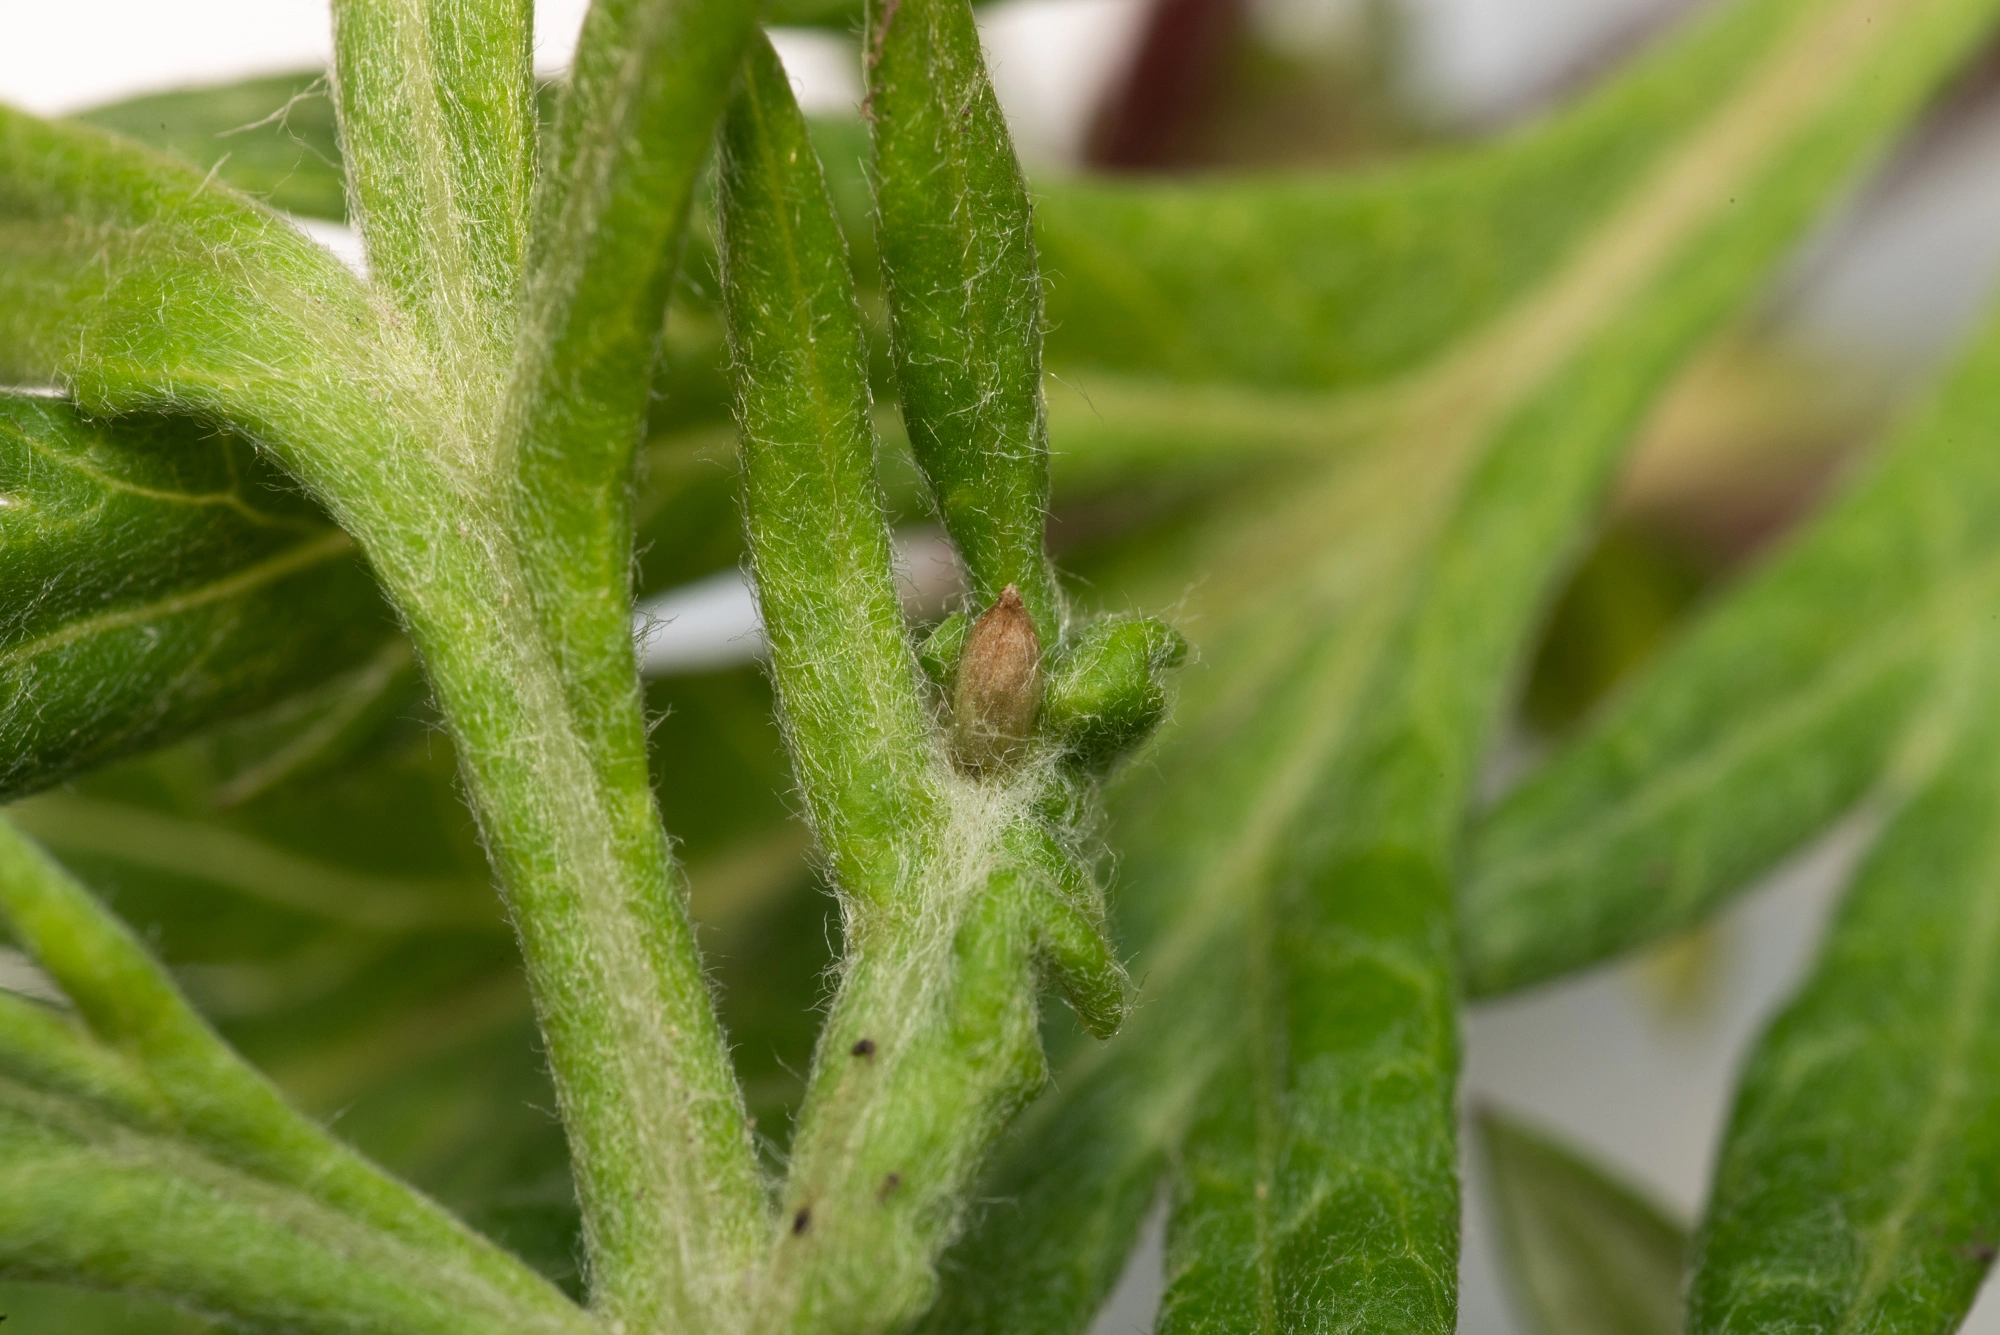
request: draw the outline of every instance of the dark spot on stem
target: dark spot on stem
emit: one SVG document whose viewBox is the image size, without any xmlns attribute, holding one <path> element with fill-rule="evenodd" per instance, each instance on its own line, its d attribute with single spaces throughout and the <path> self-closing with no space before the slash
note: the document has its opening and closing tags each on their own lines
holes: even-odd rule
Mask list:
<svg viewBox="0 0 2000 1335">
<path fill-rule="evenodd" d="M 811 1210 L 809 1206 L 800 1208 L 796 1213 L 792 1222 L 792 1232 L 795 1236 L 804 1234 L 809 1228 L 811 1223 Z"/>
<path fill-rule="evenodd" d="M 851 1055 L 861 1058 L 868 1058 L 873 1056 L 876 1051 L 876 1045 L 872 1039 L 862 1038 L 851 1047 Z"/>
<path fill-rule="evenodd" d="M 878 1202 L 885 1202 L 900 1187 L 902 1179 L 899 1173 L 890 1172 L 885 1177 L 878 1191 Z"/>
</svg>

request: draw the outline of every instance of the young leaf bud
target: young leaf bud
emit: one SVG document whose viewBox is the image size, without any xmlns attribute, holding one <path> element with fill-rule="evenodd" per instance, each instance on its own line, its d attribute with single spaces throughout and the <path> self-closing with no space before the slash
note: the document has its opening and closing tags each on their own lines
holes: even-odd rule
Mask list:
<svg viewBox="0 0 2000 1335">
<path fill-rule="evenodd" d="M 953 755 L 961 767 L 974 775 L 994 772 L 1017 760 L 1033 734 L 1042 696 L 1041 646 L 1032 621 L 1015 586 L 1009 585 L 995 602 L 971 627 L 958 663 L 953 701 Z"/>
</svg>

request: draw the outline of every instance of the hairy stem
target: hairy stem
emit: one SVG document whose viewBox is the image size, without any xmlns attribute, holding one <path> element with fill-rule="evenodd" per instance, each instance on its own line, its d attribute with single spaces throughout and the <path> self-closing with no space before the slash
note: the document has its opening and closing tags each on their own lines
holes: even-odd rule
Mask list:
<svg viewBox="0 0 2000 1335">
<path fill-rule="evenodd" d="M 1021 598 L 1010 588 L 963 644 L 958 707 L 979 718 L 977 763 L 957 762 L 926 706 L 892 580 L 869 409 L 865 343 L 845 253 L 807 130 L 769 44 L 758 42 L 745 61 L 742 88 L 725 123 L 720 191 L 724 300 L 738 385 L 746 520 L 786 731 L 807 806 L 843 897 L 846 951 L 838 993 L 809 1080 L 770 1268 L 759 1284 L 756 1329 L 832 1335 L 899 1329 L 931 1301 L 935 1257 L 956 1231 L 975 1170 L 995 1138 L 1045 1078 L 1036 1007 L 1038 956 L 1055 955 L 1095 1023 L 1116 1023 L 1123 978 L 1075 898 L 1062 854 L 1046 831 L 1051 786 L 1063 782 L 1063 758 L 1034 739 L 1041 650 Z"/>
<path fill-rule="evenodd" d="M 764 1236 L 762 1187 L 741 1101 L 686 917 L 684 892 L 660 842 L 636 849 L 621 829 L 633 795 L 604 784 L 554 658 L 537 635 L 518 574 L 497 559 L 466 561 L 448 587 L 400 588 L 437 694 L 459 744 L 462 766 L 518 930 L 570 1141 L 591 1263 L 594 1304 L 632 1331 L 738 1329 L 744 1281 Z"/>
</svg>

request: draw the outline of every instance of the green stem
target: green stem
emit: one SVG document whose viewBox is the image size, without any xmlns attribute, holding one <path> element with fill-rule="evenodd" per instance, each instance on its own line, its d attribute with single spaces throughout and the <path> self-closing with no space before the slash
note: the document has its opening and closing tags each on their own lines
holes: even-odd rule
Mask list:
<svg viewBox="0 0 2000 1335">
<path fill-rule="evenodd" d="M 388 291 L 418 310 L 450 304 L 424 295 L 439 286 L 478 326 L 445 341 L 470 350 L 487 334 L 514 366 L 506 403 L 447 347 L 440 382 L 492 416 L 473 415 L 472 469 L 415 489 L 430 513 L 456 485 L 472 498 L 451 529 L 424 513 L 375 519 L 369 552 L 407 614 L 447 719 L 518 929 L 570 1138 L 597 1307 L 631 1330 L 734 1330 L 763 1232 L 763 1190 L 742 1104 L 685 912 L 686 889 L 653 801 L 629 622 L 630 476 L 658 333 L 688 204 L 752 9 L 718 0 L 601 0 L 592 10 L 559 123 L 556 170 L 543 181 L 521 339 L 513 346 L 521 258 L 529 251 L 526 189 L 495 192 L 494 181 L 529 180 L 528 140 L 502 111 L 526 99 L 525 8 L 510 0 L 490 20 L 461 0 L 428 0 L 417 10 L 382 0 L 341 0 L 342 123 L 376 152 L 358 164 L 356 193 Z M 395 508 L 393 486 L 371 488 L 353 510 Z M 399 98 L 412 108 L 411 143 L 383 112 Z M 506 73 L 518 75 L 521 97 L 504 97 Z"/>
<path fill-rule="evenodd" d="M 554 648 L 604 790 L 624 796 L 616 829 L 628 859 L 665 858 L 649 778 L 643 707 L 631 637 L 632 493 L 634 458 L 645 424 L 669 288 L 677 270 L 689 208 L 756 11 L 739 0 L 599 0 L 590 11 L 557 116 L 554 159 L 540 186 L 522 318 L 501 442 L 501 472 L 508 480 L 513 525 L 543 638 Z"/>
<path fill-rule="evenodd" d="M 380 301 L 287 226 L 188 172 L 88 130 L 0 113 L 0 167 L 33 224 L 20 230 L 42 248 L 3 274 L 9 289 L 45 299 L 0 304 L 0 331 L 14 360 L 66 378 L 95 409 L 160 401 L 234 422 L 271 448 L 358 541 L 407 623 L 459 748 L 465 776 L 520 938 L 571 1140 L 598 1307 L 632 1331 L 734 1330 L 765 1231 L 763 1188 L 737 1088 L 643 772 L 606 777 L 593 763 L 594 734 L 538 621 L 482 426 L 454 410 L 464 395 L 397 320 L 379 320 Z"/>
<path fill-rule="evenodd" d="M 867 910 L 849 916 L 849 945 L 840 992 L 820 1041 L 783 1199 L 783 1217 L 759 1330 L 834 1335 L 899 1329 L 927 1309 L 935 1293 L 934 1259 L 958 1231 L 967 1194 L 992 1142 L 1047 1079 L 1039 1034 L 1028 881 L 1014 871 L 981 877 L 977 866 L 929 866 L 930 902 L 911 912 Z M 964 850 L 988 865 L 992 850 L 977 839 Z"/>
<path fill-rule="evenodd" d="M 537 632 L 520 575 L 494 559 L 474 557 L 445 569 L 431 562 L 428 585 L 393 577 L 459 749 L 461 763 L 516 922 L 566 1126 L 590 1255 L 594 1306 L 632 1331 L 735 1331 L 764 1233 L 763 1187 L 740 1095 L 686 917 L 684 885 L 655 818 L 646 840 L 632 838 L 631 813 L 649 808 L 650 793 L 608 786 L 593 758 L 588 730 L 570 706 L 567 681 Z"/>
<path fill-rule="evenodd" d="M 958 649 L 959 709 L 1007 719 L 1008 747 L 981 751 L 979 764 L 955 763 L 929 713 L 892 580 L 870 417 L 865 342 L 840 233 L 802 117 L 769 45 L 758 42 L 745 62 L 742 88 L 725 123 L 720 195 L 724 301 L 737 376 L 746 520 L 778 692 L 801 788 L 843 898 L 845 950 L 839 991 L 820 1041 L 799 1124 L 771 1265 L 758 1287 L 757 1331 L 842 1335 L 898 1329 L 923 1311 L 935 1290 L 934 1258 L 955 1233 L 977 1169 L 994 1140 L 1046 1078 L 1037 1014 L 1038 973 L 1045 962 L 1095 1028 L 1116 1025 L 1125 981 L 1101 936 L 1097 892 L 1048 830 L 1065 770 L 1062 756 L 1033 733 L 1041 654 L 1021 600 L 1004 595 Z"/>
<path fill-rule="evenodd" d="M 351 211 L 366 241 L 372 281 L 395 300 L 415 332 L 466 395 L 465 409 L 485 419 L 498 407 L 499 374 L 512 343 L 534 165 L 535 117 L 530 45 L 533 9 L 529 0 L 337 0 L 333 7 L 336 54 L 335 85 Z"/>
<path fill-rule="evenodd" d="M 890 1330 L 918 1314 L 930 1296 L 932 1258 L 955 1228 L 959 1206 L 986 1145 L 1044 1078 L 1036 1021 L 1032 946 L 1015 875 L 999 870 L 1005 831 L 1033 810 L 1041 774 L 975 781 L 952 770 L 927 717 L 890 570 L 890 548 L 874 466 L 863 332 L 839 232 L 803 119 L 768 43 L 754 44 L 723 137 L 720 238 L 730 339 L 738 376 L 746 518 L 781 706 L 806 803 L 844 898 L 846 953 L 840 990 L 821 1040 L 801 1122 L 771 1269 L 759 1286 L 756 1329 L 828 1332 Z"/>
</svg>

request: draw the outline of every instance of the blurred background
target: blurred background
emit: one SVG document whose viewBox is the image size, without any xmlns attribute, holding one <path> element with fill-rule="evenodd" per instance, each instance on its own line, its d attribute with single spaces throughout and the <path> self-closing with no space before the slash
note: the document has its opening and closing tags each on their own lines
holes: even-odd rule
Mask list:
<svg viewBox="0 0 2000 1335">
<path fill-rule="evenodd" d="M 2000 51 L 1970 70 L 1896 153 L 1795 256 L 1758 307 L 1696 360 L 1656 412 L 1627 468 L 1610 523 L 1550 620 L 1515 726 L 1491 760 L 1489 790 L 1497 794 L 1700 601 L 1795 520 L 1937 366 L 1989 300 L 2000 263 Z M 1031 174 L 1265 172 L 1366 164 L 1443 143 L 1504 133 L 1583 88 L 1697 5 L 1690 0 L 1000 0 L 981 11 L 996 82 Z M 1696 936 L 1588 976 L 1470 1012 L 1466 1098 L 1516 1112 L 1563 1135 L 1691 1221 L 1701 1201 L 1736 1062 L 1807 963 L 1819 925 L 1868 832 L 1865 812 L 1804 853 Z M 0 100 L 55 116 L 170 89 L 321 68 L 329 55 L 328 15 L 322 0 L 0 0 Z M 740 581 L 726 571 L 655 601 L 647 656 L 656 673 L 714 670 L 755 654 L 754 615 Z M 845 29 L 799 25 L 778 30 L 779 47 L 808 111 L 851 118 L 860 95 L 857 43 Z M 1469 1166 L 1461 1330 L 1482 1335 L 1519 1330 L 1491 1249 L 1477 1163 Z M 1098 1326 L 1099 1335 L 1146 1331 L 1159 1289 L 1159 1227 L 1149 1231 Z M 583 0 L 541 0 L 536 65 L 556 74 L 574 42 Z M 313 222 L 311 232 L 352 260 L 359 248 L 344 227 Z M 1966 1329 L 2000 1333 L 2000 1303 L 1989 1290 Z"/>
</svg>

